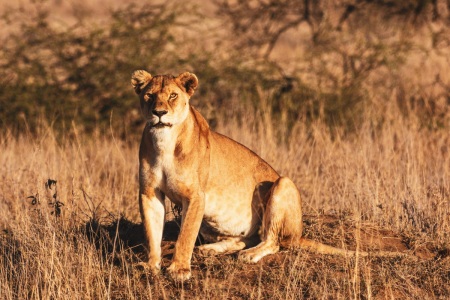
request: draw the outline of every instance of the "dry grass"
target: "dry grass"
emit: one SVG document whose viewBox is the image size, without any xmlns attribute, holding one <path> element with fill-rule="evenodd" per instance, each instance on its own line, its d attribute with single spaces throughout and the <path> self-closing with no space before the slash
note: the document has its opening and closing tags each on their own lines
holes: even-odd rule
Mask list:
<svg viewBox="0 0 450 300">
<path fill-rule="evenodd" d="M 285 251 L 267 258 L 255 265 L 241 264 L 234 256 L 202 257 L 195 255 L 193 261 L 194 278 L 183 286 L 175 286 L 165 274 L 153 277 L 133 264 L 145 258 L 137 201 L 137 161 L 138 137 L 129 137 L 127 142 L 116 140 L 111 132 L 89 137 L 79 134 L 75 123 L 65 134 L 57 137 L 51 127 L 43 124 L 37 136 L 23 135 L 16 137 L 7 134 L 1 135 L 0 179 L 0 299 L 124 299 L 211 298 L 248 299 L 259 298 L 290 299 L 309 298 L 340 299 L 450 298 L 450 221 L 450 161 L 448 132 L 417 128 L 415 120 L 398 118 L 393 107 L 385 122 L 376 128 L 368 122 L 351 136 L 345 136 L 336 131 L 332 133 L 320 122 L 307 126 L 298 120 L 291 134 L 285 133 L 283 124 L 272 124 L 268 114 L 248 113 L 243 120 L 222 119 L 217 129 L 250 146 L 283 174 L 292 177 L 300 189 L 304 200 L 305 236 L 341 247 L 371 249 L 398 250 L 412 255 L 404 258 L 358 258 L 328 257 L 302 251 Z M 171 221 L 165 231 L 165 267 L 169 261 L 177 230 L 177 224 Z M 46 190 L 44 184 L 49 178 L 57 180 L 56 189 Z M 61 216 L 55 216 L 55 201 L 62 201 Z M 33 206 L 30 196 L 41 202 Z"/>
<path fill-rule="evenodd" d="M 235 256 L 201 257 L 195 253 L 192 264 L 193 279 L 181 286 L 176 286 L 164 272 L 169 263 L 179 227 L 175 221 L 167 223 L 163 244 L 163 273 L 155 278 L 134 264 L 146 258 L 138 205 L 137 159 L 139 134 L 117 138 L 114 130 L 85 135 L 83 125 L 73 123 L 61 132 L 44 121 L 34 129 L 24 115 L 19 127 L 29 129 L 18 136 L 3 127 L 0 131 L 0 299 L 262 299 L 351 299 L 450 299 L 450 162 L 448 57 L 449 49 L 444 33 L 431 29 L 416 36 L 421 47 L 413 50 L 399 69 L 379 68 L 364 80 L 368 100 L 361 116 L 355 111 L 350 117 L 362 119 L 351 132 L 335 128 L 323 119 L 302 117 L 296 121 L 271 117 L 269 105 L 263 105 L 260 111 L 238 108 L 235 119 L 232 112 L 226 115 L 207 100 L 202 112 L 215 120 L 217 130 L 243 143 L 258 153 L 283 175 L 291 177 L 300 189 L 304 203 L 304 236 L 336 246 L 354 249 L 400 251 L 409 256 L 388 258 L 330 257 L 299 250 L 285 250 L 254 265 L 242 264 Z M 333 56 L 319 55 L 314 51 L 307 57 L 309 32 L 288 31 L 273 52 L 273 57 L 288 74 L 292 73 L 325 94 L 329 90 L 319 84 L 324 74 L 333 73 L 341 80 L 344 63 Z M 111 0 L 79 2 L 49 1 L 52 22 L 72 24 L 79 18 L 108 22 L 105 7 L 113 6 Z M 225 109 L 246 105 L 242 99 L 226 94 Z M 350 57 L 353 43 L 343 41 L 341 51 Z M 228 31 L 215 29 L 212 39 L 220 39 Z M 50 179 L 57 180 L 50 190 L 43 185 Z M 207 15 L 212 15 L 214 9 L 208 1 Z M 444 44 L 431 45 L 441 35 Z M 267 97 L 258 94 L 260 104 Z M 204 10 L 203 1 L 194 1 Z M 231 95 L 242 92 L 236 87 Z"/>
</svg>

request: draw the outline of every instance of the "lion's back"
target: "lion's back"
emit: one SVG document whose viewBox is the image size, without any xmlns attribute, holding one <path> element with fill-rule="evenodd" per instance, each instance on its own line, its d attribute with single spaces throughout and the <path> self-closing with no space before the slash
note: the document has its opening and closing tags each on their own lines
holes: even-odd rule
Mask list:
<svg viewBox="0 0 450 300">
<path fill-rule="evenodd" d="M 230 184 L 236 186 L 240 184 L 240 182 L 248 182 L 254 184 L 264 181 L 275 181 L 279 176 L 278 174 L 271 166 L 255 153 L 243 145 L 221 134 L 211 131 L 210 140 L 210 145 L 211 149 L 210 156 L 210 176 L 226 181 L 230 180 Z"/>
</svg>

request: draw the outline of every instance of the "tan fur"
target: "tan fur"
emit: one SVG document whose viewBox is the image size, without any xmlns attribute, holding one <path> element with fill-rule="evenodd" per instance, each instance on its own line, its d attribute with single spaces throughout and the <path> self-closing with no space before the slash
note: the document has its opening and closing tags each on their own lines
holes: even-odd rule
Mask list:
<svg viewBox="0 0 450 300">
<path fill-rule="evenodd" d="M 279 250 L 280 244 L 304 247 L 328 254 L 353 254 L 353 252 L 335 248 L 318 243 L 302 239 L 302 215 L 300 194 L 293 182 L 285 177 L 281 177 L 269 164 L 243 145 L 209 129 L 208 124 L 198 111 L 189 105 L 189 100 L 197 87 L 198 81 L 196 75 L 186 72 L 176 77 L 169 75 L 152 76 L 146 71 L 140 70 L 133 73 L 131 82 L 140 99 L 141 108 L 147 123 L 143 133 L 139 153 L 140 209 L 149 246 L 148 265 L 154 271 L 160 270 L 161 254 L 161 243 L 165 212 L 164 207 L 165 195 L 174 203 L 182 206 L 182 224 L 173 259 L 168 271 L 175 280 L 182 281 L 191 277 L 190 262 L 196 238 L 199 232 L 209 244 L 201 245 L 199 249 L 201 253 L 208 254 L 228 253 L 240 251 L 239 256 L 243 261 L 256 262 L 266 255 L 275 253 Z"/>
</svg>

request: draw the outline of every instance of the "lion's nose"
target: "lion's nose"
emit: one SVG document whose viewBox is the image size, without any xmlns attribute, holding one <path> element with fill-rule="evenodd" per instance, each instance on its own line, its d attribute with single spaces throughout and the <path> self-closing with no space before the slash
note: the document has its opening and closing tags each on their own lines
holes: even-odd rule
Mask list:
<svg viewBox="0 0 450 300">
<path fill-rule="evenodd" d="M 168 113 L 168 111 L 166 110 L 158 110 L 154 109 L 156 110 L 152 110 L 152 113 L 157 116 L 160 117 Z"/>
</svg>

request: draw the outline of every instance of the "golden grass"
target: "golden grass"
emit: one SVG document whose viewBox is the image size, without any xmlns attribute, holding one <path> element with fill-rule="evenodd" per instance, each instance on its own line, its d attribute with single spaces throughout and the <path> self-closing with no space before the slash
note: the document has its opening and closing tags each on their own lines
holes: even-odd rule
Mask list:
<svg viewBox="0 0 450 300">
<path fill-rule="evenodd" d="M 398 117 L 395 108 L 391 108 L 384 123 L 375 126 L 368 121 L 351 136 L 333 132 L 320 122 L 308 126 L 299 120 L 288 135 L 283 124 L 271 124 L 269 114 L 249 113 L 242 119 L 219 119 L 218 130 L 249 146 L 274 166 L 280 173 L 291 177 L 300 188 L 304 203 L 305 235 L 340 247 L 400 250 L 423 258 L 418 260 L 409 258 L 356 258 L 328 257 L 302 251 L 285 251 L 267 258 L 255 265 L 241 264 L 234 256 L 202 257 L 195 255 L 192 263 L 194 278 L 183 286 L 175 286 L 165 274 L 153 277 L 133 264 L 145 258 L 137 201 L 138 135 L 129 137 L 127 142 L 115 139 L 113 133 L 98 133 L 91 137 L 78 133 L 76 123 L 60 137 L 47 125 L 43 125 L 38 136 L 24 135 L 16 137 L 7 132 L 0 137 L 0 299 L 128 299 L 209 298 L 244 299 L 263 298 L 286 299 L 317 298 L 345 299 L 450 298 L 450 236 L 450 160 L 448 131 L 419 128 L 417 120 Z M 54 215 L 54 207 L 47 204 L 56 200 L 64 203 L 59 218 Z M 46 191 L 44 184 L 49 178 L 57 180 L 57 190 Z M 170 229 L 166 231 L 165 246 L 173 246 L 174 237 Z M 35 196 L 41 204 L 32 205 L 30 196 Z M 167 266 L 171 255 L 166 255 L 163 265 Z"/>
<path fill-rule="evenodd" d="M 378 69 L 366 79 L 370 108 L 363 110 L 377 117 L 363 116 L 367 119 L 349 135 L 320 120 L 297 120 L 291 132 L 286 124 L 272 118 L 266 107 L 257 112 L 250 110 L 242 117 L 230 118 L 215 111 L 218 130 L 248 146 L 263 157 L 283 175 L 291 177 L 300 189 L 304 204 L 304 235 L 335 246 L 357 249 L 402 251 L 411 257 L 385 258 L 356 258 L 323 256 L 299 250 L 286 250 L 266 258 L 256 265 L 241 264 L 235 256 L 203 257 L 195 254 L 192 262 L 193 279 L 182 286 L 175 286 L 164 272 L 156 278 L 134 265 L 146 257 L 138 206 L 138 154 L 139 134 L 127 136 L 125 140 L 115 138 L 113 131 L 84 135 L 82 125 L 71 124 L 65 132 L 58 132 L 43 120 L 36 134 L 26 133 L 17 136 L 2 127 L 0 131 L 0 299 L 252 299 L 256 298 L 289 299 L 445 299 L 450 298 L 450 152 L 448 89 L 449 83 L 448 44 L 430 44 L 440 35 L 445 43 L 445 34 L 430 28 L 430 32 L 418 33 L 415 43 L 421 46 L 411 52 L 400 69 Z M 341 79 L 342 62 L 334 57 L 320 56 L 305 57 L 310 42 L 309 31 L 300 28 L 283 35 L 272 56 L 288 74 L 297 72 L 314 86 L 321 78 L 319 70 L 335 72 Z M 79 2 L 49 1 L 52 23 L 69 26 L 78 20 L 108 22 L 107 8 L 117 4 L 110 0 L 101 1 L 86 0 Z M 176 240 L 177 224 L 171 221 L 165 230 L 163 271 L 170 261 L 170 249 Z M 216 29 L 208 39 L 198 33 L 205 45 L 230 34 L 226 29 Z M 205 11 L 204 1 L 193 0 L 210 17 L 215 9 L 209 1 Z M 57 180 L 56 189 L 47 190 L 43 184 L 49 179 Z M 229 99 L 228 107 L 242 106 L 242 99 Z M 343 43 L 344 54 L 351 54 L 353 43 Z M 55 201 L 62 204 L 60 216 L 56 216 Z M 5 26 L 3 35 L 18 28 Z M 204 26 L 219 19 L 207 17 Z M 431 118 L 437 116 L 446 121 L 441 124 Z M 413 109 L 421 119 L 416 119 L 414 113 L 403 114 Z"/>
</svg>

